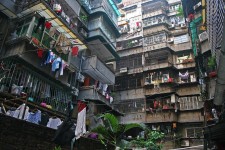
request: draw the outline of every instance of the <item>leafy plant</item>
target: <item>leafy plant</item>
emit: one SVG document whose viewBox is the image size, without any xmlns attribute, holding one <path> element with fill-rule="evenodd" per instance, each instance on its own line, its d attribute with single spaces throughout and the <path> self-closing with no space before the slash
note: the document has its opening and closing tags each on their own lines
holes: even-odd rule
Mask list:
<svg viewBox="0 0 225 150">
<path fill-rule="evenodd" d="M 208 67 L 212 69 L 215 69 L 216 65 L 216 60 L 215 56 L 211 56 L 213 57 L 209 57 L 208 62 Z"/>
<path fill-rule="evenodd" d="M 182 17 L 184 16 L 184 12 L 182 6 L 179 6 L 177 10 L 177 16 Z"/>
<path fill-rule="evenodd" d="M 141 138 L 134 140 L 131 141 L 131 145 L 138 148 L 147 148 L 147 150 L 161 150 L 162 148 L 162 144 L 160 143 L 161 141 L 164 137 L 164 133 L 163 133 L 156 131 L 152 131 L 148 129 L 147 128 L 147 133 L 145 138 Z"/>
<path fill-rule="evenodd" d="M 82 21 L 87 22 L 88 18 L 86 15 L 81 15 L 80 17 Z"/>
<path fill-rule="evenodd" d="M 57 147 L 55 147 L 54 150 L 61 150 L 61 147 L 59 146 Z"/>
<path fill-rule="evenodd" d="M 118 147 L 123 147 L 127 144 L 123 144 L 127 142 L 128 141 L 122 140 L 122 138 L 123 134 L 127 131 L 133 128 L 139 127 L 137 128 L 142 128 L 142 126 L 138 124 L 133 123 L 131 124 L 120 124 L 117 118 L 113 115 L 109 113 L 105 113 L 107 114 L 103 114 L 101 117 L 103 120 L 103 125 L 100 125 L 92 130 L 92 132 L 98 133 L 99 136 L 98 137 L 101 142 L 105 145 L 108 143 Z"/>
</svg>

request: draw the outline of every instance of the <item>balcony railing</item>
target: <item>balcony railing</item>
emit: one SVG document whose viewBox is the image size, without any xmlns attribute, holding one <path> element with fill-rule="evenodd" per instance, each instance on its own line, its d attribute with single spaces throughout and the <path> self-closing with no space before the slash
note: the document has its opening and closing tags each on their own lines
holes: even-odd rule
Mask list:
<svg viewBox="0 0 225 150">
<path fill-rule="evenodd" d="M 89 30 L 92 31 L 97 30 L 95 29 L 100 29 L 102 32 L 115 48 L 116 45 L 116 41 L 115 43 L 116 37 L 116 36 L 113 31 L 110 27 L 106 25 L 105 20 L 101 17 L 90 21 L 88 27 Z M 92 34 L 89 34 L 89 38 L 91 35 Z"/>
<path fill-rule="evenodd" d="M 131 39 L 126 41 L 120 42 L 117 43 L 117 50 L 119 51 L 120 50 L 132 48 L 136 47 L 141 46 L 143 45 L 142 38 L 135 38 L 137 39 L 132 39 L 131 41 Z"/>
<path fill-rule="evenodd" d="M 168 122 L 177 122 L 177 114 L 176 114 L 174 109 L 169 109 L 171 110 L 157 110 L 157 112 L 150 112 L 146 114 L 146 123 L 153 123 Z"/>
<path fill-rule="evenodd" d="M 145 90 L 145 95 L 154 95 L 159 94 L 170 93 L 175 92 L 175 88 L 174 90 L 173 86 L 169 85 L 162 86 L 158 84 L 150 84 L 154 86 L 154 88 L 150 88 L 149 90 L 149 88 Z"/>
<path fill-rule="evenodd" d="M 148 12 L 144 14 L 143 13 L 142 19 L 143 19 L 155 16 L 163 14 L 166 14 L 166 11 L 162 9 L 158 9 L 160 10 L 157 10 L 153 12 Z"/>
<path fill-rule="evenodd" d="M 145 71 L 157 69 L 170 67 L 173 65 L 171 63 L 163 61 L 163 62 L 154 63 L 150 64 L 146 65 L 148 64 L 145 65 L 143 70 Z"/>
<path fill-rule="evenodd" d="M 107 0 L 92 0 L 94 1 L 90 1 L 90 5 L 92 12 L 93 14 L 93 12 L 102 11 L 106 13 L 116 26 L 117 26 L 117 16 L 113 9 L 112 8 L 109 4 L 109 1 Z"/>
<path fill-rule="evenodd" d="M 107 84 L 105 83 L 110 84 L 114 84 L 115 82 L 115 76 L 113 72 L 108 68 L 107 67 L 106 65 L 97 58 L 97 56 L 93 56 L 86 58 L 86 61 L 85 59 L 82 65 L 82 71 L 87 74 L 89 75 L 96 80 L 100 81 L 101 82 Z"/>
<path fill-rule="evenodd" d="M 30 68 L 23 66 L 23 64 L 19 63 L 16 61 L 12 59 L 13 60 L 4 60 L 2 63 L 7 71 L 1 71 L 0 77 L 1 79 L 0 84 L 1 88 L 1 92 L 9 93 L 15 96 L 20 97 L 23 95 L 27 95 L 29 101 L 38 105 L 42 103 L 44 103 L 50 105 L 54 111 L 55 110 L 64 113 L 67 106 L 68 101 L 72 100 L 72 95 L 71 95 L 69 90 L 62 87 L 56 83 L 55 83 L 42 75 L 36 72 L 35 72 Z"/>
<path fill-rule="evenodd" d="M 177 69 L 181 69 L 192 68 L 196 67 L 196 65 L 194 61 L 192 59 L 191 61 L 183 63 L 178 63 L 173 66 L 177 68 Z"/>
<path fill-rule="evenodd" d="M 36 32 L 35 29 L 37 25 L 38 19 L 37 21 L 36 17 L 31 17 L 33 18 L 29 18 L 25 21 L 20 22 L 16 31 L 16 35 L 10 37 L 6 44 L 11 45 L 12 45 L 17 41 L 20 39 L 26 39 L 38 47 L 42 47 L 44 49 L 50 49 L 55 53 L 59 55 L 59 54 L 55 48 L 53 46 L 54 44 L 58 39 L 61 33 L 60 32 L 56 30 L 54 34 L 55 35 L 51 35 L 50 30 L 46 30 L 45 28 L 42 32 L 39 28 Z M 68 61 L 68 54 L 61 53 L 61 58 L 65 60 L 66 61 Z M 68 38 L 68 42 L 70 41 Z M 15 52 L 16 54 L 16 51 Z"/>
</svg>

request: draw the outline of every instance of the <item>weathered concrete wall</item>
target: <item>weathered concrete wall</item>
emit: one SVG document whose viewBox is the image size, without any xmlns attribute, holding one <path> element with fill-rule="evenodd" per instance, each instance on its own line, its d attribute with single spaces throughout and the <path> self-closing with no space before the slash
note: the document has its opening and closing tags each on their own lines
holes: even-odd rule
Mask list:
<svg viewBox="0 0 225 150">
<path fill-rule="evenodd" d="M 119 118 L 121 124 L 122 123 L 141 123 L 145 122 L 146 114 L 144 113 L 128 113 L 130 114 L 126 114 L 125 116 Z"/>
<path fill-rule="evenodd" d="M 0 150 L 54 150 L 54 146 L 58 146 L 52 142 L 52 140 L 56 131 L 56 130 L 42 126 L 30 123 L 25 121 L 10 117 L 0 114 Z M 99 142 L 98 141 L 87 138 L 80 138 L 75 145 L 77 147 L 73 150 L 98 150 L 106 148 Z M 68 145 L 60 148 L 62 148 L 62 150 L 70 150 L 70 145 Z M 114 150 L 114 147 L 109 146 L 108 149 L 110 150 Z"/>
<path fill-rule="evenodd" d="M 177 94 L 180 96 L 195 95 L 201 94 L 200 93 L 200 89 L 198 85 L 191 85 L 193 86 L 190 85 L 188 86 L 180 86 L 178 90 L 177 89 Z"/>
<path fill-rule="evenodd" d="M 142 87 L 141 89 L 137 89 L 122 91 L 118 91 L 117 90 L 115 99 L 117 100 L 121 100 L 121 101 L 125 100 L 134 99 L 145 98 L 144 90 Z"/>
<path fill-rule="evenodd" d="M 197 110 L 199 111 L 181 111 L 179 114 L 178 118 L 178 122 L 182 123 L 183 122 L 203 122 L 204 120 L 204 116 L 202 116 L 201 111 L 202 110 Z"/>
</svg>

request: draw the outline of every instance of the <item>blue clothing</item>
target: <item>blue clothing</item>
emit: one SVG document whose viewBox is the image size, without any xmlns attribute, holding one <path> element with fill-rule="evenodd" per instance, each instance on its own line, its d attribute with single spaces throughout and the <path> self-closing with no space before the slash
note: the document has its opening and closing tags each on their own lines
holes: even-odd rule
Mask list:
<svg viewBox="0 0 225 150">
<path fill-rule="evenodd" d="M 59 57 L 55 59 L 52 64 L 52 70 L 53 72 L 57 70 L 55 69 L 60 69 L 60 66 L 62 62 L 62 59 Z"/>
<path fill-rule="evenodd" d="M 33 113 L 29 113 L 27 121 L 32 123 L 39 124 L 39 123 L 41 120 L 41 112 L 39 109 L 37 112 Z"/>
</svg>

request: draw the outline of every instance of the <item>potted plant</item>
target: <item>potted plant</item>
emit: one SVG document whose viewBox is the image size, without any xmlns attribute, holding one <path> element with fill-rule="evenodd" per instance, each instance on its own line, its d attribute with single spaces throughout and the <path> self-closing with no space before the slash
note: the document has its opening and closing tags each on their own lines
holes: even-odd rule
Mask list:
<svg viewBox="0 0 225 150">
<path fill-rule="evenodd" d="M 210 58 L 209 56 L 208 62 L 209 76 L 210 78 L 211 76 L 211 78 L 216 76 L 217 75 L 216 70 L 216 60 L 215 56 L 211 56 Z"/>
<path fill-rule="evenodd" d="M 80 18 L 82 21 L 86 23 L 88 19 L 89 18 L 85 15 L 81 15 Z"/>
</svg>

